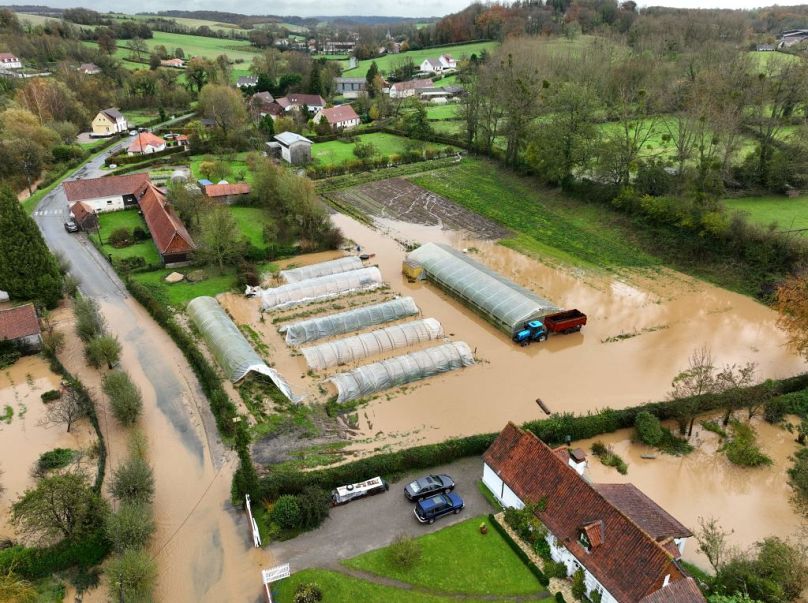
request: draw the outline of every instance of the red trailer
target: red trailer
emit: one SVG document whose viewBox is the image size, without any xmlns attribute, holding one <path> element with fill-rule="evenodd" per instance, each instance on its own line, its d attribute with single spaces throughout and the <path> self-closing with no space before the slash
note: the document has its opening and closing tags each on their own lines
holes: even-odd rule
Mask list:
<svg viewBox="0 0 808 603">
<path fill-rule="evenodd" d="M 585 325 L 587 321 L 587 315 L 576 309 L 571 309 L 547 315 L 542 319 L 549 332 L 557 333 L 563 333 L 565 334 L 580 331 L 581 327 Z"/>
</svg>

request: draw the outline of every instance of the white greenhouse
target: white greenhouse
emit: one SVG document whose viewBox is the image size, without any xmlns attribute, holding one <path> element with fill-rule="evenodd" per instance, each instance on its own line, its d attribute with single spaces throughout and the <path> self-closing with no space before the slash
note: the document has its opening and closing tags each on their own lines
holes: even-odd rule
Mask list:
<svg viewBox="0 0 808 603">
<path fill-rule="evenodd" d="M 377 267 L 369 267 L 357 270 L 313 278 L 268 289 L 261 289 L 259 293 L 263 310 L 279 309 L 316 300 L 331 298 L 355 291 L 368 290 L 381 286 L 383 282 L 381 273 Z"/>
<path fill-rule="evenodd" d="M 319 370 L 350 363 L 379 354 L 444 337 L 443 329 L 439 321 L 432 317 L 391 326 L 365 333 L 300 349 L 310 369 Z"/>
<path fill-rule="evenodd" d="M 337 388 L 337 402 L 344 402 L 364 397 L 380 391 L 461 368 L 473 365 L 475 361 L 469 346 L 464 342 L 451 342 L 433 347 L 362 366 L 348 372 L 339 373 L 327 379 Z"/>
<path fill-rule="evenodd" d="M 280 275 L 288 283 L 294 283 L 313 278 L 346 272 L 363 268 L 362 260 L 357 256 L 346 256 L 346 257 L 292 269 L 284 270 L 280 271 Z"/>
<path fill-rule="evenodd" d="M 401 319 L 410 316 L 416 315 L 419 311 L 417 306 L 411 297 L 402 297 L 385 302 L 361 307 L 329 315 L 304 320 L 281 327 L 280 331 L 285 333 L 286 343 L 290 345 L 298 345 L 323 338 L 354 332 L 368 327 Z"/>
<path fill-rule="evenodd" d="M 229 379 L 234 383 L 240 381 L 250 372 L 260 373 L 268 377 L 289 400 L 297 403 L 302 398 L 294 395 L 290 386 L 282 376 L 263 361 L 219 303 L 213 297 L 203 296 L 195 298 L 188 303 L 187 311 L 192 321 L 208 345 L 211 352 Z"/>
</svg>

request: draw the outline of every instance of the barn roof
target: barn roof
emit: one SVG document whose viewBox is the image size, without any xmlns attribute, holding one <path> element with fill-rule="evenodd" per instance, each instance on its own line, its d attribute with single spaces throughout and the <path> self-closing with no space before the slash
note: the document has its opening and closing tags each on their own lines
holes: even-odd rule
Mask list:
<svg viewBox="0 0 808 603">
<path fill-rule="evenodd" d="M 248 183 L 238 183 L 228 184 L 209 184 L 204 187 L 205 195 L 209 197 L 217 197 L 235 195 L 249 194 L 251 189 Z"/>
<path fill-rule="evenodd" d="M 67 181 L 63 185 L 68 201 L 72 203 L 78 201 L 111 196 L 138 195 L 144 191 L 149 182 L 149 175 L 145 173 L 113 176 L 107 176 L 99 178 Z"/>
<path fill-rule="evenodd" d="M 140 200 L 140 205 L 143 215 L 158 251 L 163 255 L 170 254 L 186 253 L 193 251 L 196 247 L 185 226 L 176 214 L 171 206 L 166 203 L 165 195 L 150 183 L 146 192 Z"/>
<path fill-rule="evenodd" d="M 21 338 L 39 334 L 40 328 L 34 304 L 27 304 L 8 309 L 0 310 L 0 341 L 5 340 L 13 341 Z"/>
<path fill-rule="evenodd" d="M 348 104 L 341 105 L 324 109 L 320 111 L 321 116 L 325 117 L 329 124 L 333 125 L 342 122 L 359 119 L 359 118 L 352 106 Z"/>
</svg>

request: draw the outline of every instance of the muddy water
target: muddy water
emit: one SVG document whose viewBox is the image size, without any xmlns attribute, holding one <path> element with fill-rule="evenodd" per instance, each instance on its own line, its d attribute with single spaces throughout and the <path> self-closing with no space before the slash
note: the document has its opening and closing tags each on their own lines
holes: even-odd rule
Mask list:
<svg viewBox="0 0 808 603">
<path fill-rule="evenodd" d="M 46 418 L 47 408 L 40 397 L 43 392 L 59 388 L 60 378 L 49 370 L 47 361 L 38 356 L 28 356 L 22 358 L 10 367 L 0 370 L 0 413 L 5 413 L 6 406 L 13 408 L 13 416 L 9 424 L 0 420 L 0 482 L 6 489 L 0 496 L 0 539 L 16 537 L 13 528 L 7 523 L 9 507 L 28 487 L 32 487 L 35 482 L 30 473 L 40 454 L 57 447 L 86 451 L 95 440 L 95 433 L 87 421 L 81 421 L 73 425 L 69 434 L 64 425 L 44 425 L 40 423 Z M 93 479 L 95 475 L 95 460 L 88 458 L 82 464 Z"/>
<path fill-rule="evenodd" d="M 697 530 L 699 517 L 718 519 L 723 528 L 732 532 L 729 539 L 732 545 L 745 548 L 768 536 L 793 537 L 806 522 L 789 502 L 791 492 L 787 482 L 786 470 L 791 464 L 788 458 L 798 447 L 792 434 L 781 428 L 756 420 L 754 424 L 761 449 L 773 459 L 773 466 L 753 469 L 732 465 L 723 454 L 716 452 L 720 445 L 718 436 L 696 425 L 692 440 L 697 449 L 685 457 L 676 457 L 657 453 L 657 459 L 643 459 L 640 455 L 657 452 L 642 445 L 630 443 L 631 430 L 623 430 L 596 438 L 611 446 L 629 465 L 628 474 L 623 477 L 615 469 L 604 466 L 597 458 L 589 457 L 588 475 L 597 483 L 632 483 L 664 508 L 692 531 Z M 710 566 L 692 538 L 685 549 L 685 559 L 705 568 Z M 574 443 L 588 451 L 593 439 Z"/>
</svg>

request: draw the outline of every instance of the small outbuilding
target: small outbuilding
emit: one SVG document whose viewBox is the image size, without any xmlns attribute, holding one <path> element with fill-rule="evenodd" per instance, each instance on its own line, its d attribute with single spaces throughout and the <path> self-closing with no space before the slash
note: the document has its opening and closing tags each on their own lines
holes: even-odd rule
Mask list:
<svg viewBox="0 0 808 603">
<path fill-rule="evenodd" d="M 183 265 L 189 262 L 196 247 L 185 226 L 173 209 L 166 201 L 165 195 L 150 183 L 145 193 L 139 201 L 142 213 L 157 249 L 165 266 L 174 266 Z"/>
<path fill-rule="evenodd" d="M 40 327 L 35 307 L 30 303 L 12 308 L 0 310 L 0 342 L 6 341 L 10 342 L 25 352 L 38 352 L 42 346 L 42 339 Z"/>
<path fill-rule="evenodd" d="M 292 132 L 287 131 L 274 136 L 274 140 L 280 145 L 280 152 L 282 159 L 293 165 L 303 165 L 311 161 L 311 148 L 314 142 L 303 136 Z"/>
<path fill-rule="evenodd" d="M 98 225 L 98 219 L 95 212 L 82 202 L 77 202 L 70 207 L 70 213 L 74 220 L 81 230 L 87 232 L 91 232 L 97 229 Z"/>
</svg>

